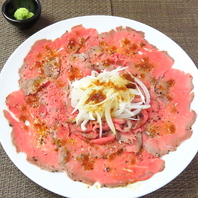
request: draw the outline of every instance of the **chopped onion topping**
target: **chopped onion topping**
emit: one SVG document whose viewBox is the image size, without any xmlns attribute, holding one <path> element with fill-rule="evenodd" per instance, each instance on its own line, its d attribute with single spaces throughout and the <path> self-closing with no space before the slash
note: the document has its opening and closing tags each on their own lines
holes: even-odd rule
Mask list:
<svg viewBox="0 0 198 198">
<path fill-rule="evenodd" d="M 80 123 L 82 131 L 86 130 L 86 124 L 91 120 L 95 120 L 99 123 L 100 129 L 99 137 L 102 137 L 102 120 L 105 119 L 111 130 L 115 135 L 116 132 L 112 118 L 134 119 L 135 116 L 140 113 L 142 109 L 146 109 L 150 107 L 150 97 L 149 92 L 147 88 L 139 79 L 132 76 L 132 74 L 128 73 L 126 74 L 130 75 L 130 80 L 123 75 L 123 71 L 128 67 L 119 67 L 111 71 L 104 71 L 100 73 L 93 71 L 90 76 L 87 76 L 79 80 L 76 80 L 70 83 L 70 91 L 71 105 L 74 109 L 71 114 L 78 111 L 76 118 L 76 124 L 79 125 Z M 134 86 L 127 86 L 132 85 Z"/>
</svg>

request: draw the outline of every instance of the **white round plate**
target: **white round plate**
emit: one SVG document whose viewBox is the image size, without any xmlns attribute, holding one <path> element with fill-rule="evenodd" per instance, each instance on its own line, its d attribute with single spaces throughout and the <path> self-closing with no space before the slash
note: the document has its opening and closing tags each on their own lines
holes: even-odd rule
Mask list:
<svg viewBox="0 0 198 198">
<path fill-rule="evenodd" d="M 66 30 L 70 30 L 74 26 L 81 24 L 87 28 L 96 28 L 100 32 L 108 31 L 118 26 L 128 26 L 140 31 L 145 32 L 145 38 L 152 44 L 161 50 L 166 50 L 174 58 L 175 62 L 173 67 L 184 71 L 191 74 L 193 77 L 194 90 L 195 96 L 191 108 L 198 112 L 198 91 L 198 70 L 187 54 L 174 42 L 166 36 L 153 28 L 139 22 L 124 18 L 108 16 L 85 16 L 64 20 L 49 26 L 41 30 L 29 38 L 17 48 L 7 61 L 1 73 L 0 78 L 1 95 L 0 100 L 0 124 L 1 128 L 0 139 L 3 146 L 7 154 L 16 166 L 29 178 L 39 185 L 57 194 L 68 197 L 83 198 L 107 198 L 118 198 L 122 197 L 129 198 L 142 196 L 152 192 L 160 188 L 168 183 L 181 173 L 188 165 L 194 157 L 198 150 L 198 146 L 197 142 L 198 138 L 198 118 L 193 127 L 194 132 L 191 138 L 182 143 L 177 150 L 163 157 L 166 166 L 164 171 L 156 174 L 150 179 L 132 184 L 126 187 L 112 188 L 97 188 L 97 186 L 89 187 L 85 184 L 73 181 L 68 178 L 65 173 L 53 173 L 43 170 L 38 167 L 27 162 L 25 154 L 21 153 L 17 154 L 14 146 L 12 145 L 10 136 L 11 130 L 6 119 L 5 119 L 2 111 L 6 109 L 5 100 L 6 96 L 13 91 L 19 89 L 18 84 L 18 70 L 21 66 L 24 58 L 34 43 L 36 41 L 44 38 L 53 40 L 62 35 Z"/>
</svg>

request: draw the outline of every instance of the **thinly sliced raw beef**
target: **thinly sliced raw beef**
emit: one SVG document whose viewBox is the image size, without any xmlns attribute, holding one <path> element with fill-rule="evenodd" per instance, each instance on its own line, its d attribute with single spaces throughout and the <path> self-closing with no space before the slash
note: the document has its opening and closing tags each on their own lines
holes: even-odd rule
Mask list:
<svg viewBox="0 0 198 198">
<path fill-rule="evenodd" d="M 165 51 L 161 51 L 144 39 L 144 33 L 128 27 L 124 28 L 120 27 L 110 31 L 99 34 L 96 29 L 83 27 L 79 25 L 66 32 L 59 38 L 53 41 L 44 39 L 36 42 L 25 58 L 22 66 L 19 70 L 20 77 L 19 82 L 20 90 L 12 93 L 7 97 L 6 102 L 8 109 L 3 111 L 12 128 L 12 140 L 18 152 L 26 153 L 28 161 L 44 169 L 52 171 L 65 171 L 72 180 L 79 181 L 92 185 L 96 182 L 100 183 L 102 187 L 111 187 L 124 186 L 134 182 L 148 179 L 158 172 L 163 171 L 166 163 L 159 157 L 175 150 L 182 142 L 190 137 L 192 133 L 191 127 L 196 118 L 195 113 L 190 107 L 193 97 L 192 77 L 188 74 L 172 68 L 174 61 Z M 138 109 L 138 114 L 127 118 L 111 117 L 115 132 L 111 127 L 108 120 L 102 117 L 100 123 L 98 118 L 84 120 L 84 129 L 77 121 L 78 110 L 71 105 L 71 96 L 70 92 L 72 83 L 76 82 L 85 77 L 89 77 L 107 71 L 115 70 L 121 68 L 122 72 L 120 74 L 123 80 L 129 82 L 124 89 L 114 84 L 108 84 L 122 92 L 129 90 L 138 93 L 130 103 L 137 104 L 142 101 L 146 108 Z M 103 101 L 100 93 L 94 93 L 91 98 Z M 133 108 L 126 110 L 134 113 Z M 137 88 L 138 82 L 143 85 Z M 120 104 L 119 111 L 123 108 Z"/>
<path fill-rule="evenodd" d="M 107 159 L 101 158 L 92 158 L 86 153 L 82 152 L 75 158 L 68 161 L 65 166 L 65 169 L 68 173 L 69 177 L 75 180 L 89 184 L 93 185 L 96 181 L 100 183 L 102 187 L 113 187 L 124 186 L 130 183 L 135 183 L 133 182 L 145 180 L 149 178 L 156 173 L 164 169 L 164 161 L 158 158 L 157 158 L 145 151 L 139 155 L 135 155 L 132 153 L 125 153 L 127 152 L 119 153 L 115 153 L 111 155 Z"/>
<path fill-rule="evenodd" d="M 15 118 L 12 117 L 12 114 L 5 110 L 4 112 L 5 116 L 9 121 L 10 125 L 13 129 L 12 134 L 12 143 L 16 146 L 17 152 L 22 152 L 26 153 L 28 161 L 44 169 L 51 171 L 59 171 L 63 169 L 58 162 L 59 156 L 59 152 L 56 148 L 56 145 L 52 144 L 52 138 L 47 130 L 46 124 L 42 120 L 36 119 L 30 114 L 29 108 L 32 108 L 27 106 L 26 99 L 24 95 L 23 91 L 19 90 L 19 91 L 14 92 L 8 96 L 6 102 L 8 106 L 10 111 L 15 114 Z"/>
<path fill-rule="evenodd" d="M 195 112 L 190 109 L 190 104 L 193 99 L 192 87 L 193 89 L 192 80 L 192 76 L 190 75 L 175 69 L 172 69 L 165 73 L 163 78 L 159 80 L 156 84 L 155 92 L 156 92 L 158 97 L 155 100 L 159 102 L 159 108 L 155 114 L 155 115 L 150 116 L 149 122 L 146 124 L 145 129 L 146 133 L 143 134 L 143 138 L 144 146 L 148 151 L 156 155 L 161 156 L 170 152 L 171 151 L 175 151 L 180 144 L 185 140 L 191 137 L 192 133 L 192 129 L 191 128 L 195 120 L 196 116 Z"/>
<path fill-rule="evenodd" d="M 110 187 L 123 186 L 133 182 L 138 181 L 145 180 L 149 178 L 154 174 L 164 169 L 164 162 L 162 159 L 158 158 L 144 150 L 142 150 L 136 154 L 133 152 L 126 152 L 127 144 L 120 144 L 115 140 L 111 142 L 106 142 L 106 144 L 98 145 L 88 141 L 85 141 L 73 134 L 68 137 L 63 133 L 67 132 L 62 130 L 57 135 L 57 142 L 59 143 L 62 150 L 61 156 L 67 156 L 66 160 L 61 157 L 61 163 L 71 179 L 82 182 L 92 185 L 96 182 L 100 183 L 102 187 L 106 186 Z"/>
</svg>

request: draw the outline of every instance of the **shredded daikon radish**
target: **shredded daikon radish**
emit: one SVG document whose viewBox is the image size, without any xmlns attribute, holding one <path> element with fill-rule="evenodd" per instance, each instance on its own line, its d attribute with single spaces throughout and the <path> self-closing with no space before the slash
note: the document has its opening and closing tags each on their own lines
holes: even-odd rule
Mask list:
<svg viewBox="0 0 198 198">
<path fill-rule="evenodd" d="M 105 119 L 111 130 L 116 135 L 116 131 L 112 119 L 113 118 L 133 119 L 133 117 L 140 113 L 142 109 L 146 109 L 150 107 L 150 97 L 149 92 L 145 85 L 138 79 L 134 77 L 130 74 L 132 79 L 135 80 L 132 82 L 123 76 L 123 71 L 128 67 L 119 67 L 111 71 L 104 71 L 100 73 L 93 71 L 90 76 L 87 76 L 79 80 L 76 80 L 70 83 L 70 91 L 71 105 L 74 109 L 72 113 L 78 111 L 76 118 L 76 125 L 81 124 L 81 129 L 86 131 L 86 126 L 87 122 L 91 120 L 95 120 L 99 123 L 100 129 L 99 137 L 102 137 L 102 120 Z M 131 83 L 135 85 L 136 88 L 127 88 L 127 85 L 131 84 Z M 141 101 L 135 102 L 132 101 L 138 96 Z"/>
</svg>

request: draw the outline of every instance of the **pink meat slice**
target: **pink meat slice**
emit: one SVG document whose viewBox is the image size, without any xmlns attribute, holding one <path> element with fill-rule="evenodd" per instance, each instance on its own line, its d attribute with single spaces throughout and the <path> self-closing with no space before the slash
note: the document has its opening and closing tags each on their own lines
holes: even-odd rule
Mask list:
<svg viewBox="0 0 198 198">
<path fill-rule="evenodd" d="M 153 51 L 157 50 L 157 48 L 146 41 L 144 37 L 144 33 L 140 31 L 137 31 L 129 27 L 124 28 L 122 27 L 118 27 L 114 30 L 112 30 L 108 32 L 103 33 L 99 35 L 99 39 L 101 46 L 103 46 L 109 53 L 113 53 L 117 52 L 122 53 L 129 55 L 133 55 L 133 54 L 138 52 L 140 49 L 144 51 L 144 50 L 148 50 Z"/>
<path fill-rule="evenodd" d="M 48 48 L 45 47 L 52 41 L 44 39 L 39 41 L 38 41 L 34 44 L 29 52 L 25 58 L 22 66 L 19 71 L 20 78 L 19 83 L 19 84 L 22 88 L 26 82 L 25 81 L 32 78 L 38 77 L 38 75 L 42 75 L 43 74 L 43 70 L 42 68 L 46 60 L 45 58 L 48 53 Z"/>
<path fill-rule="evenodd" d="M 63 133 L 67 132 L 62 130 L 57 133 L 57 142 L 59 142 L 61 146 L 62 152 L 60 156 L 61 161 L 59 162 L 62 164 L 68 175 L 72 180 L 86 183 L 92 186 L 95 182 L 99 182 L 103 187 L 106 186 L 110 187 L 123 186 L 129 183 L 137 181 L 144 180 L 150 178 L 154 174 L 163 170 L 164 168 L 164 161 L 148 152 L 146 150 L 142 150 L 136 154 L 133 152 L 126 152 L 126 144 L 121 145 L 116 141 L 110 142 L 102 145 L 94 144 L 91 142 L 82 140 L 80 137 L 72 133 L 68 136 Z M 62 156 L 67 156 L 65 160 Z"/>
<path fill-rule="evenodd" d="M 164 73 L 172 67 L 174 60 L 164 51 L 160 51 L 154 46 L 148 43 L 144 37 L 144 33 L 133 29 L 128 27 L 124 28 L 120 27 L 115 30 L 111 30 L 110 32 L 106 32 L 99 35 L 99 39 L 100 45 L 103 51 L 109 54 L 110 60 L 112 56 L 114 60 L 116 59 L 120 60 L 126 63 L 128 61 L 129 66 L 133 65 L 134 66 L 129 68 L 132 74 L 139 74 L 146 73 L 146 74 L 156 78 L 163 75 Z"/>
<path fill-rule="evenodd" d="M 28 161 L 44 169 L 51 171 L 59 171 L 63 169 L 58 162 L 59 157 L 59 153 L 57 149 L 56 150 L 56 145 L 52 144 L 52 138 L 46 131 L 46 127 L 43 122 L 39 119 L 36 124 L 30 115 L 27 104 L 25 101 L 25 96 L 22 90 L 14 92 L 7 97 L 6 103 L 10 111 L 4 110 L 4 115 L 8 120 L 13 129 L 11 135 L 13 144 L 16 146 L 17 152 L 22 152 L 26 153 Z M 15 114 L 15 118 L 9 113 L 11 112 Z"/>
<path fill-rule="evenodd" d="M 59 57 L 61 57 L 61 63 L 62 71 L 60 76 L 60 80 L 63 81 L 68 78 L 71 81 L 78 79 L 91 74 L 91 68 L 88 56 L 85 52 L 91 48 L 98 45 L 98 33 L 96 29 L 90 28 L 85 28 L 81 25 L 80 25 L 73 27 L 68 33 L 68 31 L 59 38 L 52 42 L 48 47 L 56 51 Z"/>
<path fill-rule="evenodd" d="M 66 99 L 66 93 L 60 87 L 60 86 L 55 83 L 51 82 L 45 87 L 46 88 L 41 90 L 37 93 L 37 97 L 40 99 L 38 101 L 39 105 L 38 109 L 39 113 L 38 117 L 42 115 L 42 119 L 46 122 L 48 126 L 55 126 L 60 125 L 66 122 L 67 122 L 68 118 L 70 112 L 68 112 L 68 106 L 67 106 L 65 101 Z"/>
<path fill-rule="evenodd" d="M 101 158 L 91 158 L 88 153 L 82 152 L 75 158 L 71 158 L 65 166 L 65 168 L 68 173 L 69 177 L 76 181 L 84 182 L 92 186 L 96 182 L 100 183 L 102 187 L 113 187 L 124 186 L 131 183 L 138 181 L 145 180 L 149 178 L 154 174 L 164 169 L 164 160 L 157 158 L 145 151 L 139 155 L 135 155 L 132 153 L 122 152 L 124 153 L 115 153 L 107 157 L 107 159 Z"/>
<path fill-rule="evenodd" d="M 66 73 L 70 74 L 70 79 L 82 77 L 81 73 L 84 69 L 78 70 L 80 69 L 74 66 L 72 69 L 68 66 L 67 61 L 69 60 L 68 57 L 72 54 L 81 53 L 93 46 L 98 45 L 97 34 L 97 30 L 90 28 L 91 29 L 86 29 L 81 25 L 72 28 L 70 32 L 67 31 L 63 36 L 59 38 L 54 41 L 44 39 L 38 41 L 34 44 L 29 52 L 25 58 L 23 65 L 19 71 L 20 77 L 19 84 L 21 88 L 27 87 L 26 80 L 29 79 L 40 78 L 47 78 L 51 80 L 58 78 L 60 73 L 66 69 Z M 65 84 L 67 77 L 67 75 L 64 79 L 60 77 L 60 83 Z M 86 74 L 90 74 L 90 70 Z M 70 73 L 77 73 L 73 75 Z M 40 84 L 41 82 L 36 81 Z M 73 59 L 74 61 L 74 56 Z"/>
<path fill-rule="evenodd" d="M 96 29 L 90 28 L 86 28 L 81 25 L 78 25 L 71 28 L 71 31 L 67 31 L 59 38 L 58 38 L 49 45 L 50 50 L 51 49 L 56 49 L 61 55 L 65 56 L 65 52 L 67 54 L 78 53 L 82 53 L 86 51 L 92 47 L 98 45 L 98 33 Z"/>
<path fill-rule="evenodd" d="M 192 80 L 192 76 L 176 69 L 172 69 L 165 73 L 164 77 L 159 81 L 159 85 L 156 89 L 158 96 L 163 98 L 163 103 L 159 109 L 156 115 L 150 118 L 149 122 L 146 124 L 145 129 L 146 133 L 143 134 L 143 138 L 144 146 L 148 151 L 156 155 L 161 156 L 171 151 L 175 151 L 180 144 L 185 140 L 191 137 L 192 133 L 191 127 L 195 120 L 196 116 L 195 112 L 189 108 L 193 98 L 192 88 L 193 90 Z M 160 100 L 157 97 L 156 100 Z"/>
</svg>

